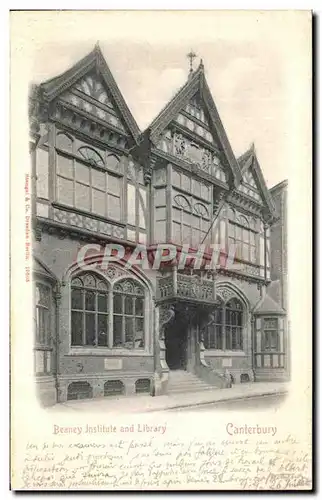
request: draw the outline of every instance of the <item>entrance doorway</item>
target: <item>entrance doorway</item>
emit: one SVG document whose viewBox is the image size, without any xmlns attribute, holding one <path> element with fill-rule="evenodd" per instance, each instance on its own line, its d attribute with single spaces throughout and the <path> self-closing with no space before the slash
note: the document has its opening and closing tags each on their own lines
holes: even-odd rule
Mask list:
<svg viewBox="0 0 322 500">
<path fill-rule="evenodd" d="M 177 312 L 174 321 L 166 327 L 165 334 L 166 357 L 166 361 L 170 370 L 186 370 L 187 364 L 187 343 L 188 323 L 183 314 Z"/>
</svg>

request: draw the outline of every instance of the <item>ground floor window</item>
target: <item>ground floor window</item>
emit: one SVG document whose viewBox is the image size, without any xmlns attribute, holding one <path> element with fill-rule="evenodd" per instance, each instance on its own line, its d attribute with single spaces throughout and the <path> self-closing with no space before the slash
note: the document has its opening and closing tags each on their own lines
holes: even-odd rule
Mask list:
<svg viewBox="0 0 322 500">
<path fill-rule="evenodd" d="M 34 359 L 34 370 L 37 375 L 44 375 L 52 372 L 52 290 L 50 285 L 40 282 L 35 282 L 35 315 L 34 332 L 35 336 Z"/>
<path fill-rule="evenodd" d="M 213 313 L 213 321 L 207 327 L 204 343 L 206 349 L 231 350 L 243 350 L 243 334 L 244 312 L 242 303 L 237 298 L 233 298 L 225 303 L 221 302 L 216 308 Z"/>
<path fill-rule="evenodd" d="M 266 368 L 270 369 L 279 368 L 284 368 L 285 364 L 284 330 L 283 326 L 284 322 L 283 318 L 275 316 L 276 317 L 257 317 L 255 323 L 256 327 L 255 336 L 256 342 L 254 352 L 255 364 L 256 368 Z"/>
<path fill-rule="evenodd" d="M 128 277 L 113 285 L 103 278 L 93 273 L 85 273 L 74 278 L 71 284 L 71 346 L 105 347 L 133 349 L 144 348 L 145 342 L 145 288 L 137 281 Z"/>
<path fill-rule="evenodd" d="M 264 321 L 263 342 L 264 350 L 267 351 L 278 351 L 279 349 L 279 342 L 278 323 L 278 319 L 276 318 L 268 318 L 270 319 L 265 318 Z"/>
</svg>

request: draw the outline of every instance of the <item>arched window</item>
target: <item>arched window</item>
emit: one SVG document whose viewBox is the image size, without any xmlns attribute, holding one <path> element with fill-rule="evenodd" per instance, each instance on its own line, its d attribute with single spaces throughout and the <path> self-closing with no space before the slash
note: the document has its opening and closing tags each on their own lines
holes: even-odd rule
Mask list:
<svg viewBox="0 0 322 500">
<path fill-rule="evenodd" d="M 144 348 L 145 340 L 145 289 L 139 282 L 130 278 L 126 278 L 112 285 L 102 277 L 92 272 L 85 272 L 72 279 L 71 284 L 71 345 L 75 347 L 95 347 L 137 349 Z"/>
<path fill-rule="evenodd" d="M 256 232 L 251 228 L 247 218 L 243 215 L 237 214 L 229 208 L 228 219 L 228 249 L 234 246 L 235 250 L 235 256 L 239 259 L 249 262 L 255 263 L 257 262 L 256 247 Z"/>
<path fill-rule="evenodd" d="M 188 243 L 195 247 L 202 242 L 206 234 L 209 227 L 209 208 L 203 203 L 197 202 L 192 198 L 193 207 L 189 201 L 184 195 L 177 195 L 174 197 L 173 210 L 173 231 L 174 241 L 177 241 L 181 243 Z"/>
<path fill-rule="evenodd" d="M 103 159 L 98 152 L 88 146 L 83 146 L 78 149 L 77 156 L 66 154 L 61 151 L 57 151 L 57 201 L 62 204 L 82 210 L 90 213 L 99 215 L 105 218 L 121 221 L 122 216 L 121 192 L 122 186 L 122 176 L 110 172 L 104 171 L 105 164 Z M 114 155 L 108 157 L 107 167 L 115 170 L 115 165 L 118 165 L 119 161 Z"/>
<path fill-rule="evenodd" d="M 140 348 L 144 348 L 144 289 L 140 284 L 133 280 L 129 279 L 125 279 L 115 285 L 113 291 L 113 313 L 114 317 L 113 326 L 113 347 Z"/>
<path fill-rule="evenodd" d="M 87 161 L 93 165 L 104 167 L 104 162 L 101 156 L 93 149 L 89 147 L 85 146 L 79 148 L 78 153 Z"/>
<path fill-rule="evenodd" d="M 108 330 L 109 324 L 108 317 L 109 313 L 108 306 L 108 284 L 92 273 L 87 273 L 73 279 L 71 285 L 71 342 L 73 346 L 108 346 Z"/>
<path fill-rule="evenodd" d="M 243 350 L 243 305 L 238 299 L 233 298 L 224 304 L 221 300 L 213 311 L 213 322 L 208 326 L 205 334 L 204 343 L 206 349 L 233 350 Z"/>
</svg>

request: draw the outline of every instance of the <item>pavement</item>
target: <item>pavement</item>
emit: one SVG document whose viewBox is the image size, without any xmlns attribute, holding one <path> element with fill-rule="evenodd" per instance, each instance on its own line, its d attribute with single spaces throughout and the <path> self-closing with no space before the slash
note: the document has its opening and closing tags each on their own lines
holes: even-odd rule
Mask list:
<svg viewBox="0 0 322 500">
<path fill-rule="evenodd" d="M 109 397 L 86 400 L 75 400 L 57 404 L 49 409 L 49 411 L 62 411 L 71 410 L 83 412 L 108 412 L 109 414 L 116 413 L 139 413 L 163 411 L 187 408 L 195 409 L 202 405 L 208 405 L 212 403 L 218 403 L 226 401 L 235 401 L 272 395 L 278 395 L 287 394 L 289 385 L 287 382 L 254 382 L 256 383 L 241 384 L 235 385 L 231 388 L 223 389 L 216 389 L 196 392 L 165 395 L 154 397 L 144 394 L 128 397 Z"/>
</svg>

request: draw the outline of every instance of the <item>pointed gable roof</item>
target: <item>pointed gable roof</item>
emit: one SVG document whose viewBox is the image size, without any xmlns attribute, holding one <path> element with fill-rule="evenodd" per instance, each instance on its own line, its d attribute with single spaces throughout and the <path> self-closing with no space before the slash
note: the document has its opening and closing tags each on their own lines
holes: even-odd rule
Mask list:
<svg viewBox="0 0 322 500">
<path fill-rule="evenodd" d="M 240 167 L 242 176 L 250 169 L 251 169 L 259 190 L 262 196 L 272 215 L 274 216 L 276 211 L 274 203 L 271 195 L 268 189 L 259 164 L 254 144 L 253 142 L 248 150 L 240 156 L 237 160 Z"/>
<path fill-rule="evenodd" d="M 152 122 L 148 129 L 152 143 L 156 144 L 164 130 L 168 125 L 189 102 L 192 97 L 199 91 L 202 100 L 208 112 L 210 119 L 210 126 L 215 132 L 220 142 L 229 165 L 233 173 L 235 185 L 239 183 L 241 179 L 241 174 L 239 165 L 234 155 L 224 128 L 205 77 L 203 64 L 201 60 L 199 67 L 189 75 L 187 82 L 181 87 L 175 95 L 166 105 Z"/>
<path fill-rule="evenodd" d="M 274 293 L 274 296 L 276 292 L 274 288 L 274 282 L 272 282 L 267 288 L 265 295 L 261 298 L 253 309 L 253 313 L 257 315 L 286 315 L 286 312 L 272 296 Z"/>
<path fill-rule="evenodd" d="M 76 83 L 80 79 L 94 68 L 102 78 L 106 86 L 109 90 L 118 108 L 121 115 L 136 143 L 138 143 L 138 139 L 140 134 L 140 130 L 127 105 L 110 70 L 98 44 L 96 44 L 94 49 L 87 55 L 66 71 L 60 75 L 48 80 L 40 85 L 40 90 L 44 99 L 49 102 Z"/>
</svg>

